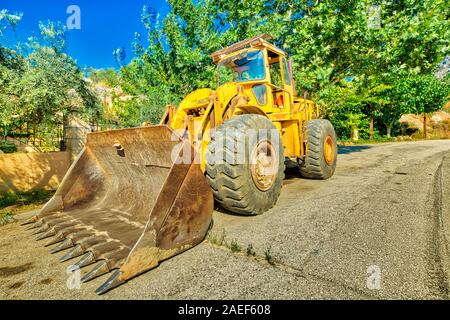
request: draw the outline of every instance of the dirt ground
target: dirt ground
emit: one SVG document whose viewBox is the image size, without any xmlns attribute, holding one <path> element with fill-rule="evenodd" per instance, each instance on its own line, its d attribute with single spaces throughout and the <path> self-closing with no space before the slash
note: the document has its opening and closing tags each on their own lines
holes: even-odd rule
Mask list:
<svg viewBox="0 0 450 320">
<path fill-rule="evenodd" d="M 108 278 L 104 276 L 79 287 L 69 289 L 66 268 L 73 262 L 57 263 L 63 252 L 52 255 L 16 222 L 0 228 L 0 299 L 353 299 L 449 299 L 449 270 L 450 262 L 447 239 L 450 239 L 450 140 L 436 140 L 341 147 L 335 176 L 327 181 L 301 179 L 294 168 L 289 168 L 280 199 L 275 207 L 261 216 L 245 217 L 228 214 L 218 208 L 214 213 L 214 226 L 207 240 L 196 247 L 163 263 L 159 267 L 140 276 L 102 296 L 97 296 L 93 291 Z M 16 217 L 21 221 L 32 214 L 27 213 Z M 224 236 L 226 242 L 216 241 Z"/>
</svg>

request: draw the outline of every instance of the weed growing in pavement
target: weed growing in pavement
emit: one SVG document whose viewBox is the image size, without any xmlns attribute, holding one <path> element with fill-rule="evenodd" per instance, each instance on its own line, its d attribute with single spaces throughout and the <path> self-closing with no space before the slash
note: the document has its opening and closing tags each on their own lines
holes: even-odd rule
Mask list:
<svg viewBox="0 0 450 320">
<path fill-rule="evenodd" d="M 249 244 L 247 247 L 246 252 L 248 257 L 249 256 L 254 256 L 252 257 L 256 256 L 256 253 L 254 249 L 252 244 Z"/>
<path fill-rule="evenodd" d="M 265 254 L 265 258 L 268 263 L 272 265 L 276 264 L 275 263 L 273 259 L 273 257 L 271 251 L 271 247 L 270 247 L 266 249 Z"/>
<path fill-rule="evenodd" d="M 227 243 L 226 242 L 225 237 L 226 239 L 226 233 L 225 229 L 223 229 L 221 234 L 217 234 L 212 232 L 208 234 L 207 239 L 210 243 L 220 246 L 221 246 Z"/>
<path fill-rule="evenodd" d="M 237 242 L 237 240 L 233 239 L 235 240 L 232 240 L 228 247 L 229 247 L 232 252 L 239 252 L 241 251 L 241 247 L 240 246 Z"/>
<path fill-rule="evenodd" d="M 5 212 L 1 212 L 0 215 L 0 226 L 3 226 L 9 223 L 15 222 L 16 220 L 14 217 L 13 213 L 11 211 L 7 211 Z"/>
</svg>

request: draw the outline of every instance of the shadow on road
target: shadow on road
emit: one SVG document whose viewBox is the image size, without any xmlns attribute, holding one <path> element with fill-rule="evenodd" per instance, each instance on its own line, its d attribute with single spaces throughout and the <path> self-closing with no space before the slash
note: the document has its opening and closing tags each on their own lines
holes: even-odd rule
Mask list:
<svg viewBox="0 0 450 320">
<path fill-rule="evenodd" d="M 286 171 L 285 169 L 285 183 L 287 179 L 288 180 L 293 179 L 302 178 L 304 179 L 300 174 L 298 167 L 297 162 L 287 158 L 285 160 Z M 353 145 L 351 146 L 338 146 L 338 154 L 340 155 L 344 154 L 348 154 L 356 152 L 360 152 L 373 147 L 369 145 Z"/>
<path fill-rule="evenodd" d="M 357 145 L 353 146 L 338 146 L 338 154 L 347 154 L 356 152 L 360 152 L 367 149 L 372 148 L 372 146 L 362 145 Z"/>
</svg>

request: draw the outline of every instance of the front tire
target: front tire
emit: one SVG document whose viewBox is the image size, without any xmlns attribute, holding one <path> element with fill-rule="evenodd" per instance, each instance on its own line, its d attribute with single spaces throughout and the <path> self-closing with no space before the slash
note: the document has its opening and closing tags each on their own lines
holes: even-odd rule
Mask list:
<svg viewBox="0 0 450 320">
<path fill-rule="evenodd" d="M 251 114 L 237 116 L 226 121 L 217 128 L 208 146 L 206 157 L 206 177 L 212 189 L 216 201 L 224 208 L 233 212 L 245 215 L 255 215 L 263 213 L 274 206 L 280 194 L 284 176 L 284 159 L 283 148 L 279 132 L 270 120 L 263 116 Z"/>
<path fill-rule="evenodd" d="M 337 147 L 335 131 L 330 121 L 323 119 L 315 119 L 307 122 L 306 138 L 307 144 L 307 152 L 303 160 L 299 162 L 300 173 L 304 177 L 314 179 L 328 179 L 334 174 L 337 162 Z"/>
</svg>

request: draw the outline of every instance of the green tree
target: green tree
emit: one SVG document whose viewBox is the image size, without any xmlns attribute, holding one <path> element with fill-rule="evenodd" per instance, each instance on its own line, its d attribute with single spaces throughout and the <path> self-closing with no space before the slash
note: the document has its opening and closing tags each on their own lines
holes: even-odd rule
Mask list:
<svg viewBox="0 0 450 320">
<path fill-rule="evenodd" d="M 392 86 L 384 86 L 378 93 L 377 100 L 377 116 L 380 121 L 385 125 L 386 129 L 386 133 L 387 137 L 391 137 L 392 129 L 394 125 L 400 118 L 402 114 L 408 113 L 412 113 L 414 110 L 409 107 L 411 106 L 402 103 L 406 87 L 403 81 L 399 80 Z"/>
<path fill-rule="evenodd" d="M 106 85 L 110 87 L 115 87 L 120 86 L 121 82 L 120 76 L 116 71 L 116 70 L 111 68 L 109 69 L 95 69 L 91 68 L 89 71 L 89 78 L 95 83 Z"/>
<path fill-rule="evenodd" d="M 211 14 L 209 5 L 210 1 L 194 5 L 192 1 L 169 0 L 169 4 L 173 7 L 171 11 L 162 22 L 149 7 L 144 7 L 141 19 L 147 31 L 147 38 L 149 45 L 145 48 L 141 41 L 141 35 L 137 34 L 132 44 L 136 55 L 128 65 L 121 68 L 120 72 L 121 86 L 126 94 L 136 97 L 140 97 L 139 118 L 146 121 L 157 122 L 164 112 L 164 106 L 168 104 L 176 104 L 186 95 L 197 88 L 214 86 L 214 75 L 215 69 L 209 56 L 211 52 L 219 48 L 218 35 L 214 28 L 214 22 L 211 18 Z M 124 103 L 124 107 L 135 108 L 135 102 Z"/>
<path fill-rule="evenodd" d="M 12 89 L 11 84 L 17 82 L 23 72 L 23 58 L 14 50 L 4 47 L 0 42 L 0 123 L 5 127 L 13 121 L 12 115 L 19 114 L 16 103 L 20 97 Z M 15 26 L 19 23 L 22 17 L 22 13 L 10 14 L 7 9 L 0 10 L 0 41 L 4 36 L 4 32 L 7 28 L 11 28 L 14 30 Z"/>
<path fill-rule="evenodd" d="M 294 74 L 299 94 L 310 93 L 337 127 L 342 127 L 341 134 L 350 135 L 349 127 L 358 128 L 363 134 L 367 131 L 374 136 L 374 119 L 382 120 L 389 132 L 403 111 L 410 109 L 393 102 L 397 97 L 394 89 L 397 79 L 404 79 L 416 75 L 425 75 L 433 73 L 436 66 L 449 51 L 449 2 L 444 0 L 401 0 L 397 1 L 381 0 L 326 0 L 322 1 L 296 0 L 246 0 L 240 1 L 220 0 L 188 1 L 168 0 L 171 10 L 162 22 L 153 10 L 144 7 L 142 21 L 147 31 L 148 47 L 142 43 L 142 35 L 136 34 L 133 43 L 135 56 L 129 64 L 120 69 L 120 85 L 126 93 L 134 97 L 143 97 L 138 114 L 158 118 L 166 104 L 176 104 L 188 93 L 200 87 L 214 87 L 215 68 L 209 56 L 211 52 L 240 40 L 262 33 L 271 33 L 277 45 L 287 51 L 294 60 Z M 123 108 L 136 108 L 132 102 L 124 104 Z"/>
<path fill-rule="evenodd" d="M 339 137 L 344 138 L 350 138 L 355 141 L 358 137 L 368 138 L 369 119 L 366 114 L 365 110 L 366 104 L 361 98 L 357 90 L 352 83 L 347 83 L 340 86 L 332 87 L 324 93 L 323 99 L 326 101 L 333 101 L 333 105 L 329 107 L 325 110 L 327 116 L 332 122 Z"/>
<path fill-rule="evenodd" d="M 19 81 L 13 84 L 14 90 L 20 97 L 18 104 L 25 119 L 34 123 L 49 122 L 54 121 L 54 117 L 59 113 L 66 114 L 71 111 L 80 110 L 84 107 L 92 107 L 95 103 L 95 99 L 74 60 L 65 54 L 59 53 L 50 47 L 41 47 L 26 57 L 24 60 L 25 67 L 22 76 Z"/>
<path fill-rule="evenodd" d="M 423 132 L 425 139 L 427 136 L 427 121 L 426 114 L 441 109 L 449 99 L 450 92 L 449 77 L 447 77 L 444 81 L 440 81 L 433 75 L 417 75 L 401 80 L 394 88 L 394 93 L 393 95 L 397 105 L 404 109 L 417 114 L 423 114 Z"/>
<path fill-rule="evenodd" d="M 30 40 L 27 47 L 31 50 L 26 56 L 10 49 L 2 48 L 0 58 L 0 106 L 0 121 L 5 125 L 10 124 L 14 119 L 36 125 L 41 124 L 52 125 L 65 115 L 76 110 L 89 116 L 94 115 L 98 106 L 97 99 L 73 59 L 63 52 L 66 44 L 65 27 L 58 23 L 39 23 L 40 35 Z"/>
</svg>

